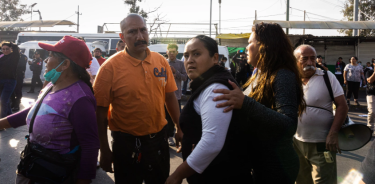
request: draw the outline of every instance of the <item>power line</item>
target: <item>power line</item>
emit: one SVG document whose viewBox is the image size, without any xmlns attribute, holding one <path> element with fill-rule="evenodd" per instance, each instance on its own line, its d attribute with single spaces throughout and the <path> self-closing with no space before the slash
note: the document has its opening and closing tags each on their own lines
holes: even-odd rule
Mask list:
<svg viewBox="0 0 375 184">
<path fill-rule="evenodd" d="M 328 17 L 327 17 L 320 15 L 312 13 L 306 11 L 306 13 L 313 15 L 319 16 L 324 18 L 328 19 L 339 20 L 337 19 L 332 18 Z M 304 10 L 302 10 L 290 7 L 290 8 L 295 10 L 304 12 Z"/>
<path fill-rule="evenodd" d="M 345 8 L 341 5 L 339 5 L 325 0 L 321 0 L 319 1 L 323 1 L 327 3 L 335 6 L 340 6 L 338 7 Z"/>
<path fill-rule="evenodd" d="M 278 0 L 276 0 L 273 4 L 265 9 L 258 11 L 261 12 L 262 12 L 272 7 L 278 2 L 280 1 Z"/>
</svg>

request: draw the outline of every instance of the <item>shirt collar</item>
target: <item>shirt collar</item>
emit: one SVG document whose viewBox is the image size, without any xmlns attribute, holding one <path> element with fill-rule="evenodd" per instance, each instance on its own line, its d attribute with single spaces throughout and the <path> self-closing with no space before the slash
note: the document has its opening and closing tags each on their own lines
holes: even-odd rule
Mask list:
<svg viewBox="0 0 375 184">
<path fill-rule="evenodd" d="M 136 66 L 138 65 L 142 62 L 142 60 L 139 60 L 133 57 L 128 53 L 126 47 L 122 52 L 127 56 L 125 57 L 129 57 L 130 58 L 130 62 L 134 65 L 132 66 Z M 152 63 L 151 60 L 151 50 L 150 52 L 149 48 L 146 48 L 147 57 L 143 60 L 144 61 L 147 63 L 151 64 Z"/>
<path fill-rule="evenodd" d="M 319 68 L 318 69 L 317 67 L 314 75 L 323 76 L 324 75 L 324 71 Z"/>
<path fill-rule="evenodd" d="M 177 57 L 176 59 L 172 61 L 173 60 L 168 59 L 168 62 L 173 62 L 174 64 L 177 60 Z"/>
</svg>

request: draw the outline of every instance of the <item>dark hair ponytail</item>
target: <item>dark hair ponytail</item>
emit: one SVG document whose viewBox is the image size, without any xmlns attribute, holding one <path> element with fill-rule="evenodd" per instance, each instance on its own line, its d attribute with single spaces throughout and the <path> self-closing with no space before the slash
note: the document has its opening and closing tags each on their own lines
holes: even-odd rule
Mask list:
<svg viewBox="0 0 375 184">
<path fill-rule="evenodd" d="M 70 66 L 72 67 L 72 71 L 76 74 L 77 74 L 78 78 L 84 82 L 88 85 L 92 92 L 93 93 L 94 93 L 92 85 L 90 80 L 91 78 L 89 74 L 86 70 L 86 69 L 78 65 L 73 61 L 63 54 L 61 53 L 55 52 L 51 52 L 52 54 L 53 55 L 57 57 L 62 59 L 61 62 L 67 59 L 70 61 Z"/>
<path fill-rule="evenodd" d="M 86 69 L 83 68 L 75 63 L 71 60 L 69 61 L 71 61 L 71 65 L 74 73 L 76 73 L 78 75 L 79 79 L 86 83 L 90 88 L 92 92 L 93 93 L 94 93 L 91 81 L 90 80 L 91 78 L 89 74 Z"/>
<path fill-rule="evenodd" d="M 204 46 L 209 52 L 210 57 L 213 57 L 217 52 L 218 54 L 218 45 L 216 41 L 210 37 L 203 35 L 199 35 L 197 36 L 192 38 L 191 40 L 193 39 L 197 39 L 204 43 Z"/>
</svg>

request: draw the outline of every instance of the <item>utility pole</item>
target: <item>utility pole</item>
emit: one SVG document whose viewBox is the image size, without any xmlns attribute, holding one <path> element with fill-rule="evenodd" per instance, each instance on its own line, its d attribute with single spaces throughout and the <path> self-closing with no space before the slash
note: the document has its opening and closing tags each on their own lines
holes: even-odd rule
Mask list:
<svg viewBox="0 0 375 184">
<path fill-rule="evenodd" d="M 83 14 L 79 12 L 79 4 L 78 6 L 78 11 L 76 12 L 77 16 L 77 33 L 79 33 L 79 16 Z"/>
<path fill-rule="evenodd" d="M 290 0 L 287 0 L 287 4 L 286 17 L 286 21 L 289 21 L 289 12 L 290 4 Z M 288 36 L 289 32 L 289 28 L 286 28 L 286 33 Z"/>
<path fill-rule="evenodd" d="M 354 4 L 353 15 L 353 21 L 358 21 L 358 8 L 359 0 L 354 0 Z M 354 29 L 353 32 L 353 36 L 358 36 L 358 29 Z"/>
<path fill-rule="evenodd" d="M 209 29 L 209 34 L 211 38 L 211 30 L 212 16 L 212 0 L 210 0 L 210 26 L 209 24 L 210 28 Z"/>
<path fill-rule="evenodd" d="M 257 20 L 257 10 L 255 10 L 255 20 Z"/>
<path fill-rule="evenodd" d="M 33 7 L 38 3 L 33 3 L 31 6 L 31 21 L 32 21 Z M 30 30 L 31 32 L 31 28 L 30 26 Z"/>
<path fill-rule="evenodd" d="M 39 20 L 43 23 L 41 15 L 41 12 L 38 10 L 34 10 L 34 12 L 38 12 L 39 14 Z M 39 31 L 41 31 L 41 27 L 39 27 Z"/>
<path fill-rule="evenodd" d="M 304 20 L 305 22 L 306 15 L 306 11 L 304 9 Z M 305 35 L 305 29 L 303 29 L 303 35 Z"/>
<path fill-rule="evenodd" d="M 221 0 L 219 0 L 219 34 L 221 34 Z"/>
</svg>

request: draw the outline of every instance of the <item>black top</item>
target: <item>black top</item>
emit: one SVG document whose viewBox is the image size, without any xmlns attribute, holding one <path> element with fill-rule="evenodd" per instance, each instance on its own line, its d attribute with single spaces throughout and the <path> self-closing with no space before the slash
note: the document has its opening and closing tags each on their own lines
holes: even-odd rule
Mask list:
<svg viewBox="0 0 375 184">
<path fill-rule="evenodd" d="M 338 63 L 340 62 L 336 62 L 336 64 L 335 68 L 340 68 L 340 71 L 343 73 L 340 75 L 343 75 L 344 70 L 345 66 L 346 66 L 344 62 Z M 337 72 L 337 69 L 336 70 Z"/>
<path fill-rule="evenodd" d="M 248 183 L 251 177 L 250 173 L 249 152 L 247 145 L 248 140 L 247 135 L 240 126 L 238 114 L 240 110 L 234 110 L 223 148 L 202 174 L 195 174 L 187 178 L 187 179 L 190 184 L 195 183 L 244 183 Z M 193 144 L 197 145 L 201 138 L 202 134 L 202 121 L 201 116 L 197 114 L 194 108 L 194 101 L 206 87 L 214 83 L 220 83 L 226 85 L 229 89 L 233 89 L 231 85 L 228 83 L 228 79 L 235 82 L 234 77 L 222 67 L 215 65 L 199 77 L 190 83 L 190 87 L 192 91 L 192 95 L 182 111 L 179 121 L 181 129 L 184 134 L 182 142 L 182 152 L 183 160 L 185 161 L 192 151 L 192 146 Z"/>
<path fill-rule="evenodd" d="M 19 62 L 17 66 L 17 73 L 24 74 L 26 69 L 26 65 L 28 60 L 27 56 L 21 53 L 20 56 Z"/>
<path fill-rule="evenodd" d="M 236 53 L 232 58 L 232 62 L 233 60 L 236 64 L 236 75 L 247 75 L 245 74 L 250 71 L 247 70 L 249 70 L 249 66 L 246 59 L 244 57 L 243 61 L 242 59 L 238 59 L 237 56 L 240 55 Z"/>
<path fill-rule="evenodd" d="M 367 84 L 366 91 L 367 95 L 375 95 L 375 82 Z M 365 74 L 366 79 L 370 77 L 374 72 L 374 70 L 368 70 Z"/>
<path fill-rule="evenodd" d="M 298 121 L 298 97 L 303 95 L 299 93 L 296 75 L 292 72 L 285 69 L 280 69 L 277 74 L 273 86 L 274 96 L 275 100 L 274 109 L 267 107 L 251 98 L 246 96 L 243 103 L 240 113 L 241 121 L 244 125 L 246 131 L 251 141 L 251 146 L 257 150 L 251 153 L 251 162 L 253 166 L 253 175 L 255 183 L 266 184 L 273 184 L 277 183 L 288 184 L 294 184 L 298 174 L 299 168 L 299 159 L 292 145 L 293 136 L 296 132 Z"/>
<path fill-rule="evenodd" d="M 220 60 L 219 65 L 225 68 L 225 62 L 221 61 Z"/>
<path fill-rule="evenodd" d="M 20 57 L 19 48 L 17 45 L 13 44 L 11 46 L 13 52 L 7 55 L 3 55 L 0 59 L 0 79 L 16 79 L 16 75 L 17 67 L 19 60 Z"/>
<path fill-rule="evenodd" d="M 324 68 L 320 65 L 317 63 L 316 62 L 316 67 L 322 69 L 320 70 L 324 70 Z M 326 67 L 328 66 L 324 63 L 321 64 L 325 67 Z"/>
<path fill-rule="evenodd" d="M 43 62 L 42 58 L 35 58 L 30 65 L 30 70 L 37 73 L 40 73 L 43 67 Z"/>
</svg>

